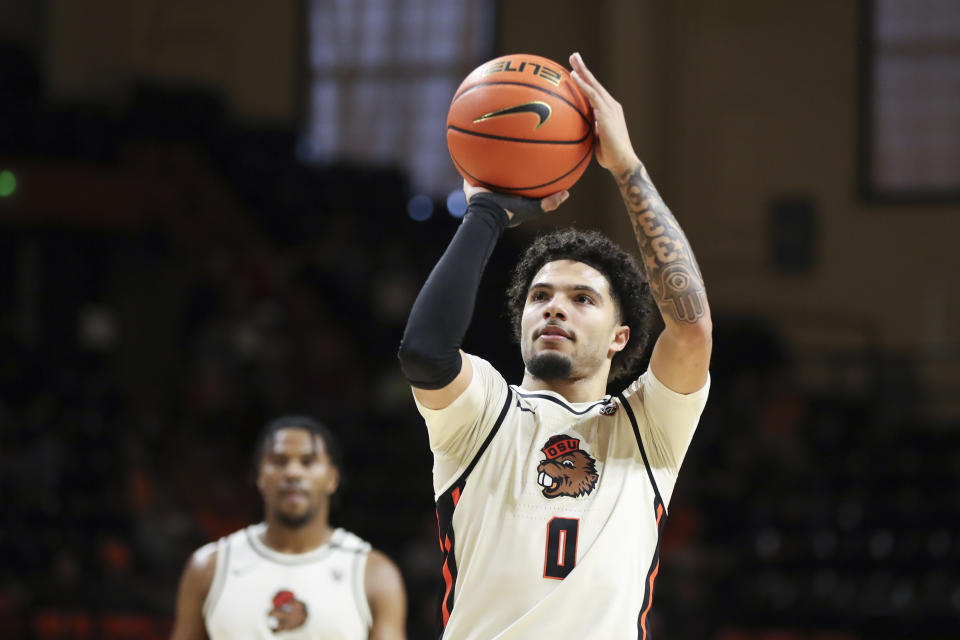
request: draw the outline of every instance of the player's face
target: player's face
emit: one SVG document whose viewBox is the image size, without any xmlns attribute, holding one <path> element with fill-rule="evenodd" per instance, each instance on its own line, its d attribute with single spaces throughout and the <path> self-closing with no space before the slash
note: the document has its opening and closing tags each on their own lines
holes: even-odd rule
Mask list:
<svg viewBox="0 0 960 640">
<path fill-rule="evenodd" d="M 338 470 L 331 462 L 323 440 L 301 428 L 283 428 L 276 432 L 264 453 L 258 476 L 258 486 L 265 502 L 268 518 L 273 518 L 283 525 L 294 528 L 305 525 L 314 519 L 336 490 L 339 477 Z"/>
<path fill-rule="evenodd" d="M 620 324 L 618 311 L 607 280 L 600 272 L 586 264 L 571 260 L 558 260 L 545 264 L 532 280 L 521 320 L 521 352 L 527 370 L 540 379 L 578 379 L 592 375 L 626 345 L 630 329 Z"/>
</svg>

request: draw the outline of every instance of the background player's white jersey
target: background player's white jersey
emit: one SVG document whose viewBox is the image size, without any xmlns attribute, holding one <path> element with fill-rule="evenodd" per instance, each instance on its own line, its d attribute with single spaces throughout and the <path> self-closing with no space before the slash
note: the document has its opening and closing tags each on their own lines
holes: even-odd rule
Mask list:
<svg viewBox="0 0 960 640">
<path fill-rule="evenodd" d="M 591 403 L 568 403 L 557 393 L 511 387 L 488 362 L 470 355 L 474 376 L 466 391 L 444 410 L 431 410 L 418 405 L 426 421 L 434 457 L 434 484 L 444 561 L 445 592 L 441 603 L 445 640 L 560 638 L 604 639 L 645 638 L 654 581 L 658 572 L 660 537 L 676 477 L 707 398 L 709 383 L 693 394 L 681 395 L 666 388 L 649 370 L 620 395 Z"/>
<path fill-rule="evenodd" d="M 366 640 L 373 620 L 364 589 L 364 573 L 370 545 L 355 535 L 337 528 L 327 544 L 303 554 L 280 553 L 265 546 L 260 537 L 267 526 L 262 523 L 238 531 L 218 541 L 215 578 L 202 610 L 208 634 L 214 640 L 222 638 L 245 639 L 284 639 Z"/>
</svg>

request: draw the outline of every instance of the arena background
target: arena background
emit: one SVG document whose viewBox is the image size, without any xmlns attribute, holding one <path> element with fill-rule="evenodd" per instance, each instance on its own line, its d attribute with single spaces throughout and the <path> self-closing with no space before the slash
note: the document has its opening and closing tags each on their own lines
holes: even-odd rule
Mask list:
<svg viewBox="0 0 960 640">
<path fill-rule="evenodd" d="M 425 432 L 394 356 L 412 298 L 457 226 L 446 202 L 458 186 L 441 145 L 449 82 L 493 55 L 523 51 L 563 61 L 576 49 L 624 106 L 636 148 L 692 241 L 707 284 L 716 326 L 712 394 L 673 496 L 653 610 L 653 638 L 733 640 L 937 639 L 955 637 L 960 607 L 960 285 L 960 6 L 948 0 L 660 2 L 649 0 L 463 2 L 458 14 L 445 0 L 412 1 L 6 0 L 0 3 L 0 589 L 0 636 L 7 638 L 162 638 L 169 630 L 177 578 L 192 549 L 261 517 L 248 463 L 255 433 L 266 419 L 282 412 L 310 412 L 336 428 L 345 444 L 348 482 L 334 520 L 373 542 L 401 565 L 410 595 L 410 638 L 436 637 L 439 563 Z M 507 337 L 502 293 L 510 265 L 537 227 L 572 224 L 600 228 L 631 248 L 633 236 L 611 179 L 594 164 L 554 218 L 507 233 L 490 263 L 466 345 L 518 381 L 522 365 Z M 413 54 L 403 47 L 444 37 L 447 44 Z"/>
</svg>

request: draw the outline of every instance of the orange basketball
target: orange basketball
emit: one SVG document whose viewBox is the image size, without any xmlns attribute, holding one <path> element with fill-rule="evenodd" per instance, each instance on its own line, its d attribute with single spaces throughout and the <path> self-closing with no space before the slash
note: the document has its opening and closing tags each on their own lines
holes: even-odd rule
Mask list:
<svg viewBox="0 0 960 640">
<path fill-rule="evenodd" d="M 453 162 L 460 174 L 471 184 L 520 196 L 538 198 L 569 188 L 582 176 L 593 154 L 594 140 L 592 111 L 589 104 L 563 66 L 543 57 L 525 54 L 515 54 L 500 57 L 485 63 L 469 74 L 455 93 L 447 116 L 447 144 Z"/>
</svg>

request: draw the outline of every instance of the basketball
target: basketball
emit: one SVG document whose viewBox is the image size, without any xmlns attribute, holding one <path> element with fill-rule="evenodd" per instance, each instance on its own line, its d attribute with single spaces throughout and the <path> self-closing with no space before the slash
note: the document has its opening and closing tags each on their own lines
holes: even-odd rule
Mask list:
<svg viewBox="0 0 960 640">
<path fill-rule="evenodd" d="M 512 54 L 488 61 L 469 74 L 457 89 L 450 106 L 447 119 L 447 144 L 453 163 L 460 174 L 471 184 L 514 195 L 538 198 L 572 187 L 585 171 L 593 154 L 594 147 L 593 116 L 588 102 L 562 65 L 543 57 L 525 54 Z"/>
</svg>

